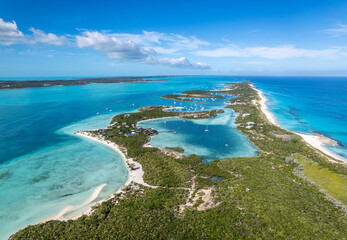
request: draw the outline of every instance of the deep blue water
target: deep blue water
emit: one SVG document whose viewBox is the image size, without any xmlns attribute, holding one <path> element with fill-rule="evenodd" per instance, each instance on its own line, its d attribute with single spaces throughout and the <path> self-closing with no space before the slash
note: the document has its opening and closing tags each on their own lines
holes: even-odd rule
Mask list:
<svg viewBox="0 0 347 240">
<path fill-rule="evenodd" d="M 173 104 L 174 101 L 160 98 L 163 94 L 176 93 L 186 90 L 224 88 L 223 83 L 228 82 L 246 80 L 254 82 L 269 98 L 269 108 L 275 115 L 281 126 L 291 130 L 306 132 L 319 132 L 340 141 L 341 146 L 332 148 L 336 152 L 347 157 L 347 124 L 347 78 L 250 77 L 202 76 L 180 77 L 176 80 L 136 84 L 100 84 L 80 86 L 0 90 L 0 178 L 0 237 L 5 238 L 20 228 L 43 220 L 62 211 L 67 206 L 74 206 L 73 211 L 67 212 L 65 216 L 70 217 L 86 209 L 96 201 L 109 196 L 123 185 L 128 176 L 127 169 L 119 155 L 103 145 L 74 136 L 74 131 L 106 127 L 113 115 L 123 112 L 135 111 L 139 107 L 155 104 L 160 105 Z M 167 145 L 186 141 L 186 153 L 200 153 L 207 160 L 232 156 L 254 156 L 254 151 L 247 139 L 232 128 L 234 116 L 232 112 L 214 120 L 186 121 L 195 131 L 181 131 Z M 181 106 L 200 107 L 204 105 L 205 110 L 223 106 L 223 100 L 203 103 L 197 106 L 192 103 L 185 103 Z M 84 203 L 101 184 L 108 184 L 102 190 L 98 198 L 89 203 Z M 193 136 L 203 136 L 207 124 L 210 131 L 209 136 L 216 134 L 211 141 L 205 141 L 208 137 L 198 142 Z M 181 123 L 173 121 L 169 128 L 179 127 Z M 158 122 L 158 127 L 169 127 Z M 217 134 L 224 131 L 230 134 Z"/>
<path fill-rule="evenodd" d="M 247 79 L 255 83 L 256 87 L 261 89 L 269 100 L 268 105 L 271 112 L 273 112 L 280 125 L 285 128 L 294 131 L 305 133 L 320 133 L 338 141 L 340 145 L 327 148 L 347 159 L 347 78 L 317 77 L 247 77 Z"/>
</svg>

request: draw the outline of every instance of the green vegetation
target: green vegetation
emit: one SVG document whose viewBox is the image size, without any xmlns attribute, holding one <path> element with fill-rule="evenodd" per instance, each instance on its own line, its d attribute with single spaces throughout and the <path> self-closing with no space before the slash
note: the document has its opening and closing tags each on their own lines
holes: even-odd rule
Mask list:
<svg viewBox="0 0 347 240">
<path fill-rule="evenodd" d="M 133 77 L 105 77 L 103 78 L 86 78 L 74 80 L 39 80 L 17 81 L 0 81 L 0 90 L 3 89 L 29 88 L 40 87 L 64 86 L 86 85 L 91 84 L 95 84 L 118 83 L 133 83 L 137 82 L 156 81 L 166 81 L 172 79 L 154 80 L 149 78 Z"/>
<path fill-rule="evenodd" d="M 190 181 L 194 174 L 193 169 L 198 165 L 202 165 L 201 158 L 197 157 L 194 155 L 188 157 L 178 158 L 164 154 L 163 152 L 156 148 L 144 148 L 143 145 L 148 142 L 151 136 L 156 134 L 156 131 L 143 130 L 136 134 L 127 137 L 123 134 L 129 133 L 133 130 L 141 130 L 136 128 L 136 124 L 140 121 L 158 118 L 171 117 L 192 118 L 192 116 L 197 116 L 197 118 L 207 118 L 216 116 L 218 112 L 225 112 L 222 110 L 214 110 L 195 113 L 181 113 L 164 111 L 165 107 L 149 106 L 136 113 L 116 115 L 112 120 L 109 128 L 107 128 L 104 134 L 107 139 L 116 143 L 127 150 L 127 155 L 142 164 L 145 173 L 144 176 L 144 180 L 151 185 L 173 187 L 187 187 L 190 185 Z M 100 131 L 94 131 L 94 134 L 98 134 Z"/>
<path fill-rule="evenodd" d="M 193 100 L 187 99 L 185 99 L 186 95 L 169 94 L 168 94 L 167 95 L 163 95 L 162 98 L 167 99 L 175 100 L 176 101 L 180 101 L 193 102 Z"/>
<path fill-rule="evenodd" d="M 162 96 L 162 98 L 175 100 L 176 101 L 182 101 L 197 102 L 198 100 L 198 98 L 218 98 L 222 99 L 225 98 L 219 95 L 214 95 L 210 94 L 215 92 L 211 91 L 193 90 L 191 91 L 185 91 L 181 93 L 183 94 L 170 94 Z"/>
<path fill-rule="evenodd" d="M 183 153 L 184 151 L 184 149 L 180 147 L 166 147 L 165 149 L 171 150 L 179 153 Z"/>
<path fill-rule="evenodd" d="M 319 186 L 332 196 L 346 204 L 345 199 L 347 165 L 330 162 L 327 158 L 307 145 L 296 135 L 269 123 L 256 105 L 258 95 L 248 82 L 229 84 L 233 90 L 226 90 L 224 94 L 234 95 L 227 106 L 239 114 L 236 120 L 239 131 L 247 135 L 249 139 L 259 150 L 259 156 L 250 158 L 231 158 L 214 161 L 208 165 L 203 165 L 201 159 L 195 155 L 179 158 L 166 155 L 157 148 L 145 148 L 141 146 L 149 141 L 150 135 L 156 133 L 146 130 L 129 137 L 117 133 L 118 129 L 127 130 L 123 123 L 130 127 L 138 121 L 161 117 L 187 117 L 181 113 L 164 112 L 161 107 L 152 106 L 135 113 L 118 115 L 112 121 L 112 125 L 105 132 L 106 137 L 111 134 L 110 140 L 127 149 L 127 154 L 142 164 L 145 173 L 144 178 L 147 183 L 162 187 L 155 188 L 133 185 L 127 187 L 125 192 L 100 205 L 91 216 L 84 216 L 78 219 L 65 222 L 53 221 L 28 227 L 14 235 L 12 239 L 296 239 L 347 239 L 347 218 L 343 208 L 339 208 L 334 201 L 321 191 Z M 197 207 L 204 203 L 202 190 L 211 189 L 212 207 L 199 211 Z M 304 173 L 307 178 L 316 183 L 315 186 L 299 174 Z M 196 196 L 197 202 L 192 201 L 187 187 L 193 196 Z M 218 177 L 221 181 L 212 181 L 210 177 Z M 297 171 L 304 166 L 303 171 Z"/>
<path fill-rule="evenodd" d="M 305 177 L 326 191 L 330 195 L 337 200 L 341 201 L 347 207 L 347 177 L 344 175 L 338 174 L 328 169 L 329 168 L 322 167 L 318 164 L 302 156 L 297 156 L 295 159 L 301 164 L 302 164 L 304 168 L 303 172 Z"/>
</svg>

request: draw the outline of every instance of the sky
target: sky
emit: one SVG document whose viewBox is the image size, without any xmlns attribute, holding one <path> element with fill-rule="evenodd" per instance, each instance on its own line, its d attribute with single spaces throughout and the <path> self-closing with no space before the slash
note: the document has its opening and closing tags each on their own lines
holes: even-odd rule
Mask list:
<svg viewBox="0 0 347 240">
<path fill-rule="evenodd" d="M 332 0 L 328 1 L 318 0 L 257 1 L 243 0 L 215 1 L 199 0 L 132 1 L 78 0 L 71 1 L 35 0 L 0 0 L 0 78 L 59 77 L 172 75 L 237 75 L 292 76 L 347 76 L 347 1 Z"/>
</svg>

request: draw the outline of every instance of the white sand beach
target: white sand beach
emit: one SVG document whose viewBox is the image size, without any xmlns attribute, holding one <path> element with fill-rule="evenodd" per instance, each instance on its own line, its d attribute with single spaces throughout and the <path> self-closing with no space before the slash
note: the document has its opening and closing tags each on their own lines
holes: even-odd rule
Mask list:
<svg viewBox="0 0 347 240">
<path fill-rule="evenodd" d="M 80 209 L 81 209 L 87 205 L 95 200 L 99 195 L 101 191 L 107 184 L 103 183 L 105 184 L 102 184 L 96 188 L 88 199 L 81 204 L 76 206 L 70 205 L 65 207 L 57 214 L 48 218 L 49 219 L 47 219 L 43 221 L 54 220 L 67 220 L 70 218 L 65 218 L 64 215 L 69 212 L 72 211 L 77 211 Z"/>
<path fill-rule="evenodd" d="M 334 140 L 319 134 L 312 135 L 293 132 L 294 133 L 302 137 L 302 138 L 307 144 L 334 159 L 328 159 L 335 162 L 337 162 L 333 160 L 337 160 L 345 162 L 347 161 L 347 160 L 340 156 L 334 153 L 328 149 L 323 146 L 326 145 L 337 145 L 337 142 Z M 261 110 L 267 118 L 269 122 L 279 127 L 280 127 L 272 113 L 267 109 L 266 102 L 267 100 L 263 93 L 263 92 L 256 88 L 252 85 L 253 89 L 258 93 L 261 99 L 259 102 Z"/>
<path fill-rule="evenodd" d="M 324 147 L 324 145 L 337 145 L 336 143 L 334 144 L 335 141 L 324 136 L 318 134 L 314 135 L 305 134 L 294 132 L 296 134 L 301 136 L 305 142 L 306 142 L 311 146 L 319 150 L 325 154 L 331 157 L 341 161 L 346 162 L 347 160 L 340 156 L 336 154 Z"/>
<path fill-rule="evenodd" d="M 119 146 L 114 143 L 110 141 L 104 140 L 102 137 L 86 132 L 81 131 L 74 134 L 88 139 L 94 141 L 101 143 L 111 148 L 119 153 L 122 157 L 127 167 L 129 173 L 129 177 L 127 181 L 115 194 L 121 192 L 124 187 L 128 186 L 132 182 L 146 186 L 151 188 L 155 188 L 158 186 L 153 186 L 148 184 L 144 182 L 143 176 L 144 172 L 141 164 L 135 161 L 131 158 L 126 157 L 126 154 L 121 150 Z M 101 191 L 107 184 L 102 184 L 94 190 L 92 194 L 86 201 L 81 204 L 77 206 L 73 206 L 71 205 L 64 207 L 61 211 L 54 215 L 48 218 L 43 221 L 44 222 L 51 220 L 68 220 L 70 219 L 63 216 L 68 212 L 75 211 L 81 209 L 88 204 L 94 201 L 99 195 Z M 83 215 L 89 215 L 93 212 L 92 208 L 89 208 L 88 211 L 84 212 L 73 218 L 76 219 Z M 95 203 L 99 204 L 109 199 L 107 198 Z"/>
<path fill-rule="evenodd" d="M 261 107 L 261 111 L 264 113 L 267 118 L 269 122 L 277 126 L 279 126 L 279 125 L 276 120 L 272 113 L 269 111 L 266 105 L 266 102 L 267 100 L 265 96 L 262 91 L 261 91 L 257 89 L 253 86 L 253 89 L 257 92 L 261 99 L 258 103 L 259 103 Z"/>
<path fill-rule="evenodd" d="M 148 184 L 144 182 L 143 176 L 144 172 L 141 164 L 135 161 L 131 158 L 126 157 L 125 153 L 121 150 L 119 146 L 111 141 L 105 140 L 99 136 L 95 136 L 95 135 L 88 132 L 76 132 L 75 134 L 103 144 L 113 149 L 119 153 L 122 157 L 126 164 L 129 172 L 129 179 L 123 187 L 128 185 L 132 182 L 133 182 L 149 187 L 154 188 L 157 186 L 153 186 Z"/>
</svg>

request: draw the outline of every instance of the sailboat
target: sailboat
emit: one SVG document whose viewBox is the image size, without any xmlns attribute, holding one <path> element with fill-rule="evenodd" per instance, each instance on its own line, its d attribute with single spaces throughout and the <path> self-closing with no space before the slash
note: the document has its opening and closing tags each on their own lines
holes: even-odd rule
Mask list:
<svg viewBox="0 0 347 240">
<path fill-rule="evenodd" d="M 206 126 L 205 132 L 208 132 L 209 131 L 207 125 Z"/>
</svg>

